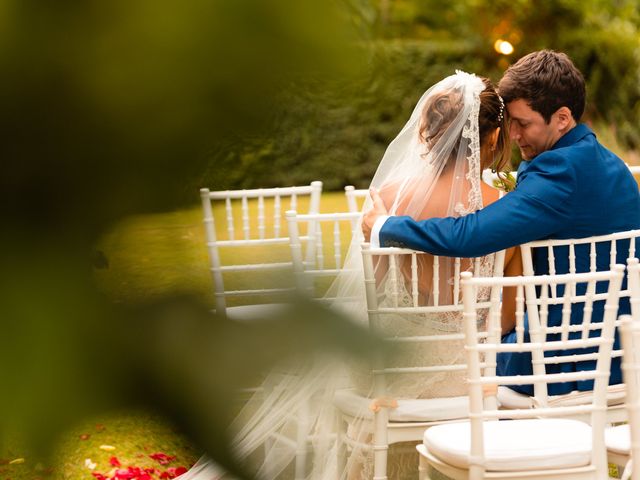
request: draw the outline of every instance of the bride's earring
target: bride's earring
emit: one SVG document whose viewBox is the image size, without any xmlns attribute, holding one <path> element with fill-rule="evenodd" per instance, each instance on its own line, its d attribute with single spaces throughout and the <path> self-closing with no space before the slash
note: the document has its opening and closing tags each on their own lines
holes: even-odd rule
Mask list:
<svg viewBox="0 0 640 480">
<path fill-rule="evenodd" d="M 494 160 L 490 168 L 492 173 L 494 174 L 497 172 L 496 165 L 496 161 L 494 157 Z M 491 152 L 495 152 L 496 148 L 496 144 L 495 143 L 490 146 L 490 150 Z"/>
</svg>

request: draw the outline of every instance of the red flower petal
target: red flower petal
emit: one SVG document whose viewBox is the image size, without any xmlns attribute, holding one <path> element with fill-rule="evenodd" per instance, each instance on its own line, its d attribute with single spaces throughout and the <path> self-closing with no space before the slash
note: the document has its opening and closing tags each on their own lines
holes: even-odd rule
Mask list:
<svg viewBox="0 0 640 480">
<path fill-rule="evenodd" d="M 150 454 L 149 457 L 155 460 L 160 464 L 162 465 L 166 465 L 173 461 L 176 457 L 175 456 L 171 456 L 161 452 L 157 452 L 157 453 Z"/>
<path fill-rule="evenodd" d="M 103 474 L 96 472 L 91 472 L 92 475 L 98 480 L 109 480 Z"/>
<path fill-rule="evenodd" d="M 130 467 L 126 469 L 120 469 L 116 470 L 116 471 L 113 478 L 116 480 L 128 480 L 132 479 L 136 477 L 135 473 L 131 471 L 131 467 Z"/>
<path fill-rule="evenodd" d="M 183 466 L 179 467 L 170 467 L 164 472 L 160 474 L 160 478 L 163 479 L 173 479 L 186 472 L 188 470 L 184 467 Z"/>
<path fill-rule="evenodd" d="M 115 467 L 120 467 L 121 465 L 121 464 L 117 458 L 118 457 L 112 456 L 109 460 L 110 465 L 114 466 Z"/>
</svg>

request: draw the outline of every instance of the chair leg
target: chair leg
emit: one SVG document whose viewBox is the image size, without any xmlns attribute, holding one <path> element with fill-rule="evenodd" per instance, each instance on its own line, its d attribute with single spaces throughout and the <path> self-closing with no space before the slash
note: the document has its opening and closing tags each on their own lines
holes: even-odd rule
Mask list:
<svg viewBox="0 0 640 480">
<path fill-rule="evenodd" d="M 340 414 L 338 414 L 337 434 L 336 441 L 337 465 L 337 472 L 344 472 L 346 468 L 347 464 L 347 445 L 345 441 L 345 437 L 347 434 L 347 430 L 346 423 Z"/>
<path fill-rule="evenodd" d="M 379 411 L 375 413 L 375 426 L 373 442 L 374 468 L 374 475 L 373 480 L 387 480 L 388 437 L 387 427 L 388 423 L 388 411 L 386 407 L 382 407 Z"/>
<path fill-rule="evenodd" d="M 306 477 L 306 460 L 308 449 L 308 444 L 307 446 L 309 427 L 308 423 L 309 419 L 309 406 L 305 401 L 298 411 L 297 426 L 296 450 L 295 465 L 295 480 L 304 480 Z"/>
<path fill-rule="evenodd" d="M 630 459 L 625 466 L 624 470 L 621 476 L 621 480 L 629 480 L 631 477 L 633 465 L 632 463 L 632 459 Z"/>
<path fill-rule="evenodd" d="M 374 475 L 373 480 L 387 480 L 387 467 L 388 445 L 373 445 L 374 461 Z"/>
<path fill-rule="evenodd" d="M 423 455 L 419 454 L 419 463 L 418 470 L 419 480 L 428 480 L 428 467 L 429 469 L 428 463 L 426 459 Z"/>
</svg>

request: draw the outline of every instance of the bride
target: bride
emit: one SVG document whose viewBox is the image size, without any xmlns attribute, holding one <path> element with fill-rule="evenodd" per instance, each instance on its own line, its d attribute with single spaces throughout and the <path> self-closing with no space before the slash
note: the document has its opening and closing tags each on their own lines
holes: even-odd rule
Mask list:
<svg viewBox="0 0 640 480">
<path fill-rule="evenodd" d="M 388 147 L 371 183 L 371 187 L 377 189 L 391 215 L 408 215 L 420 220 L 434 217 L 463 216 L 498 200 L 499 192 L 481 181 L 482 169 L 489 168 L 497 172 L 506 168 L 510 157 L 506 111 L 502 100 L 488 79 L 458 71 L 430 88 L 421 97 L 408 122 Z M 345 466 L 338 471 L 335 436 L 337 424 L 333 398 L 335 392 L 346 387 L 354 388 L 366 396 L 370 391 L 371 385 L 358 362 L 322 358 L 309 361 L 310 365 L 270 373 L 265 381 L 265 394 L 255 394 L 234 422 L 234 448 L 241 463 L 249 465 L 259 479 L 293 478 L 288 471 L 296 458 L 310 446 L 303 472 L 299 461 L 295 478 L 326 479 L 366 479 L 372 476 L 371 457 L 355 448 Z M 359 227 L 354 234 L 342 273 L 334 281 L 327 295 L 339 299 L 333 306 L 362 324 L 368 325 L 360 247 L 364 237 Z M 466 391 L 463 375 L 432 374 L 408 381 L 401 374 L 389 382 L 390 394 L 398 398 L 428 398 L 464 395 Z M 385 335 L 424 335 L 438 331 L 461 331 L 461 314 L 450 314 L 439 318 L 427 317 L 421 324 L 393 317 L 384 323 Z M 455 345 L 416 348 L 406 355 L 423 363 L 430 358 L 453 363 L 462 362 L 462 341 Z M 454 272 L 454 260 L 440 258 L 440 303 L 451 302 L 454 294 L 451 285 Z M 212 480 L 226 477 L 209 461 L 202 459 L 179 480 Z M 421 268 L 420 298 L 423 305 L 432 305 L 432 257 L 426 256 Z M 521 268 L 519 256 L 511 249 L 505 253 L 505 275 L 518 275 Z M 389 461 L 389 478 L 401 478 L 402 456 L 391 449 Z M 379 294 L 383 297 L 387 286 L 388 265 L 378 262 L 376 276 Z M 503 297 L 503 319 L 513 318 L 515 295 L 513 291 L 505 291 Z M 480 258 L 478 275 L 492 275 L 494 254 Z M 366 441 L 370 439 L 368 433 L 351 426 L 350 437 Z M 462 260 L 461 270 L 473 270 L 473 262 Z M 401 265 L 399 278 L 406 279 L 410 273 Z M 291 437 L 298 438 L 298 449 L 292 446 Z M 372 201 L 368 198 L 363 208 L 368 210 Z M 414 477 L 418 466 L 410 466 L 410 471 Z"/>
</svg>

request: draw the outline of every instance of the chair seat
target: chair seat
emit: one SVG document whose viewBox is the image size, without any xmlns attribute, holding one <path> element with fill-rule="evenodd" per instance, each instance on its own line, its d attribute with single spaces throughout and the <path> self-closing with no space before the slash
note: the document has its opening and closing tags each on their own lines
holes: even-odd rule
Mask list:
<svg viewBox="0 0 640 480">
<path fill-rule="evenodd" d="M 591 428 L 588 424 L 576 420 L 560 419 L 526 419 L 511 421 L 488 421 L 484 423 L 484 444 L 488 471 L 521 471 L 545 468 L 570 468 L 588 465 L 591 459 L 592 437 Z M 470 468 L 470 423 L 465 422 L 436 425 L 426 430 L 424 436 L 424 445 L 432 455 L 445 463 L 464 469 Z"/>
<path fill-rule="evenodd" d="M 630 455 L 630 431 L 628 423 L 605 429 L 605 444 L 608 451 L 624 455 Z"/>
<path fill-rule="evenodd" d="M 535 398 L 530 396 L 519 393 L 505 386 L 499 386 L 497 396 L 498 402 L 501 408 L 507 409 L 524 408 L 532 408 L 537 405 Z M 547 397 L 549 406 L 572 406 L 592 403 L 593 391 L 573 391 L 568 394 Z M 626 397 L 625 384 L 617 384 L 607 386 L 607 406 L 623 405 Z"/>
<path fill-rule="evenodd" d="M 275 303 L 273 304 L 262 304 L 248 305 L 229 307 L 226 310 L 227 317 L 231 320 L 242 322 L 253 322 L 268 319 L 276 316 L 290 306 L 280 303 Z"/>
<path fill-rule="evenodd" d="M 389 408 L 389 422 L 426 422 L 461 419 L 468 417 L 468 396 L 453 397 L 426 399 L 398 399 L 398 408 Z M 373 413 L 369 408 L 373 398 L 359 395 L 351 389 L 337 391 L 334 397 L 334 403 L 341 412 L 354 416 L 360 416 L 364 414 L 366 418 L 373 419 Z"/>
</svg>

